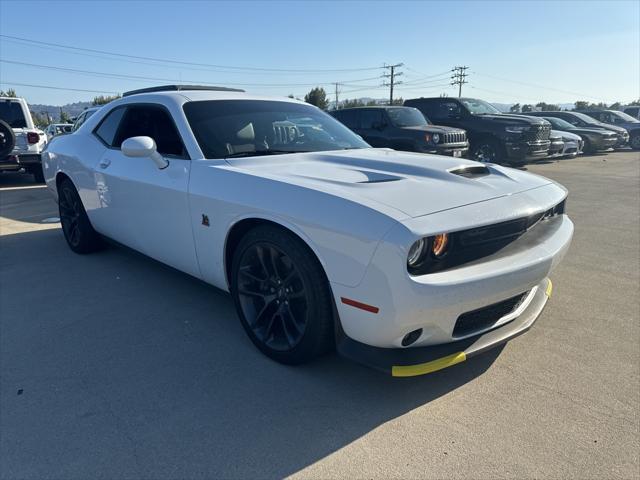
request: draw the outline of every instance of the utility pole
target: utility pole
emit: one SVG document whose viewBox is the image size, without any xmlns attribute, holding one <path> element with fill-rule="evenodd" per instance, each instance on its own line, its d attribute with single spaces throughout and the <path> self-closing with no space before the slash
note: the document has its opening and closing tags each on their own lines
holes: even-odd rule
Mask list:
<svg viewBox="0 0 640 480">
<path fill-rule="evenodd" d="M 459 91 L 458 97 L 461 97 L 461 93 L 462 85 L 468 83 L 466 80 L 467 76 L 466 71 L 469 67 L 465 66 L 457 66 L 452 69 L 453 75 L 452 73 L 451 80 L 452 80 L 451 85 L 458 85 Z"/>
<path fill-rule="evenodd" d="M 339 83 L 337 82 L 333 85 L 335 85 L 335 110 L 339 109 L 338 108 L 338 104 L 339 88 Z"/>
<path fill-rule="evenodd" d="M 403 72 L 397 72 L 395 69 L 401 67 L 405 64 L 402 63 L 392 65 L 384 65 L 383 68 L 388 69 L 390 73 L 383 74 L 382 77 L 390 80 L 387 82 L 383 82 L 382 86 L 390 86 L 389 106 L 393 104 L 393 96 L 394 86 L 403 83 L 400 81 L 396 81 L 395 78 L 399 76 L 403 75 Z"/>
</svg>

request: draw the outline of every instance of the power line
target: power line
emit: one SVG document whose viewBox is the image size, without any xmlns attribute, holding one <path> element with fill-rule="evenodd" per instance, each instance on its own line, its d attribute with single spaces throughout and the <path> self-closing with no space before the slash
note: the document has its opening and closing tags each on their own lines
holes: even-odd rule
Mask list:
<svg viewBox="0 0 640 480">
<path fill-rule="evenodd" d="M 395 78 L 399 76 L 403 75 L 403 72 L 396 72 L 396 68 L 402 67 L 405 64 L 401 63 L 391 65 L 385 65 L 384 68 L 389 70 L 389 74 L 383 74 L 382 77 L 390 80 L 387 82 L 383 82 L 383 86 L 390 86 L 389 95 L 389 105 L 393 105 L 393 94 L 394 86 L 403 83 L 400 81 L 396 81 Z"/>
<path fill-rule="evenodd" d="M 292 72 L 305 73 L 316 73 L 325 72 L 330 73 L 378 70 L 381 67 L 371 67 L 340 69 L 286 69 L 255 67 L 237 66 L 210 64 L 194 62 L 189 62 L 177 60 L 126 54 L 118 52 L 111 52 L 102 50 L 71 46 L 56 43 L 39 41 L 29 39 L 15 36 L 0 34 L 1 38 L 11 39 L 38 45 L 51 46 L 71 50 L 118 57 L 139 60 L 143 60 L 162 63 L 170 63 L 180 65 L 204 67 L 242 71 L 269 72 L 292 73 Z"/>
<path fill-rule="evenodd" d="M 59 71 L 76 74 L 91 75 L 101 77 L 127 79 L 139 81 L 153 81 L 176 82 L 180 83 L 184 82 L 198 84 L 207 84 L 212 85 L 215 83 L 199 80 L 194 80 L 153 77 L 132 75 L 93 71 L 38 64 L 16 61 L 12 60 L 0 59 L 0 62 L 37 68 Z M 293 87 L 304 86 L 333 85 L 333 83 L 320 83 L 316 82 L 312 83 L 278 84 L 247 83 L 227 82 L 216 82 L 216 84 L 223 83 L 226 85 L 238 86 L 273 87 Z M 358 86 L 355 82 L 370 80 L 380 78 L 378 77 L 370 77 L 370 78 L 351 80 L 353 85 Z M 348 86 L 351 83 L 343 83 Z"/>
<path fill-rule="evenodd" d="M 600 97 L 596 97 L 575 92 L 559 89 L 521 81 L 516 80 L 512 80 L 501 77 L 473 71 L 474 74 L 483 76 L 499 80 L 522 85 L 543 89 L 565 93 L 573 95 L 580 97 L 588 98 L 601 101 L 604 100 Z"/>
<path fill-rule="evenodd" d="M 111 91 L 94 90 L 71 88 L 65 87 L 61 87 L 46 85 L 42 85 L 22 83 L 9 81 L 0 81 L 0 85 L 17 86 L 24 86 L 38 88 L 50 89 L 66 91 L 72 91 L 94 93 L 115 94 L 119 94 L 119 92 Z"/>
<path fill-rule="evenodd" d="M 457 66 L 452 69 L 453 75 L 452 73 L 451 80 L 452 80 L 451 85 L 458 85 L 458 97 L 461 97 L 462 85 L 468 83 L 466 80 L 467 76 L 466 71 L 469 67 L 465 66 Z"/>
</svg>

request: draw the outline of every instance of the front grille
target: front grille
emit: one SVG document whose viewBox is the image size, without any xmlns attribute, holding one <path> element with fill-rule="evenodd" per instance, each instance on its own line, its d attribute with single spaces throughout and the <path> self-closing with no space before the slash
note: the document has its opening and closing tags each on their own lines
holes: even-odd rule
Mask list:
<svg viewBox="0 0 640 480">
<path fill-rule="evenodd" d="M 508 299 L 476 310 L 464 313 L 458 317 L 453 332 L 453 337 L 461 337 L 465 336 L 488 329 L 505 316 L 515 311 L 525 300 L 529 292 L 525 292 Z"/>
<path fill-rule="evenodd" d="M 448 144 L 451 143 L 462 143 L 466 141 L 466 133 L 464 132 L 456 132 L 452 133 L 448 133 L 444 134 L 442 143 Z"/>
<path fill-rule="evenodd" d="M 549 140 L 550 135 L 551 127 L 550 125 L 533 125 L 526 133 L 526 139 L 529 141 L 540 141 Z"/>
</svg>

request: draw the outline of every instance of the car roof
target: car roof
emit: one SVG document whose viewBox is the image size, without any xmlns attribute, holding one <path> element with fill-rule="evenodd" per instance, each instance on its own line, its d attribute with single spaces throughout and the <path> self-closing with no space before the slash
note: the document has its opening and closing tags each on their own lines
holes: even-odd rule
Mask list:
<svg viewBox="0 0 640 480">
<path fill-rule="evenodd" d="M 159 98 L 170 98 L 179 103 L 185 103 L 191 101 L 224 100 L 246 100 L 279 101 L 293 103 L 306 103 L 299 100 L 286 97 L 274 97 L 250 94 L 242 90 L 223 87 L 213 87 L 178 85 L 171 85 L 160 87 L 151 87 L 147 89 L 135 90 L 124 94 L 122 99 L 115 101 L 119 103 L 129 103 L 133 101 L 155 101 Z"/>
<path fill-rule="evenodd" d="M 362 106 L 342 108 L 337 110 L 333 110 L 333 112 L 336 112 L 349 110 L 372 109 L 390 109 L 394 108 L 409 109 L 416 109 L 413 107 L 404 106 L 398 105 L 374 105 L 370 106 Z"/>
</svg>

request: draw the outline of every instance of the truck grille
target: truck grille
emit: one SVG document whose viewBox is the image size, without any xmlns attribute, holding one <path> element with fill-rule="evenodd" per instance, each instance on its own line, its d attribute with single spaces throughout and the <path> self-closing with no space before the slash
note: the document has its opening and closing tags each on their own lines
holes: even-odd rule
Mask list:
<svg viewBox="0 0 640 480">
<path fill-rule="evenodd" d="M 549 140 L 550 135 L 551 127 L 550 125 L 539 125 L 537 126 L 532 126 L 530 130 L 526 134 L 526 139 L 529 141 L 542 141 Z"/>
<path fill-rule="evenodd" d="M 448 133 L 444 134 L 442 143 L 446 144 L 455 143 L 461 143 L 466 142 L 467 138 L 466 137 L 466 133 L 464 132 L 458 132 L 454 133 Z"/>
<path fill-rule="evenodd" d="M 461 337 L 488 329 L 505 316 L 515 311 L 525 300 L 529 292 L 525 292 L 508 299 L 476 310 L 464 313 L 458 317 L 453 332 L 453 337 Z"/>
</svg>

